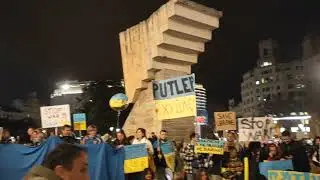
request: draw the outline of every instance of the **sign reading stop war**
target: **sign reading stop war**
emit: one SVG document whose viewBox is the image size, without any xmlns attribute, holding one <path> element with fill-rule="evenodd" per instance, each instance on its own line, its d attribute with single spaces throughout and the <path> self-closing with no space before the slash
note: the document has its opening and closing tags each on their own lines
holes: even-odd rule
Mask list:
<svg viewBox="0 0 320 180">
<path fill-rule="evenodd" d="M 185 117 L 196 116 L 197 112 L 196 106 L 195 85 L 195 81 L 194 74 L 190 75 L 165 80 L 157 81 L 153 81 L 153 91 L 156 107 L 156 114 L 158 120 L 163 120 L 180 118 Z"/>
<path fill-rule="evenodd" d="M 214 115 L 215 119 L 215 123 L 216 129 L 217 131 L 224 130 L 236 130 L 236 116 L 235 112 L 215 112 Z"/>
<path fill-rule="evenodd" d="M 248 118 L 240 118 L 238 119 L 239 137 L 239 141 L 259 141 L 263 139 L 265 137 L 272 137 L 272 118 L 268 117 L 253 117 L 255 118 L 250 117 Z"/>
</svg>

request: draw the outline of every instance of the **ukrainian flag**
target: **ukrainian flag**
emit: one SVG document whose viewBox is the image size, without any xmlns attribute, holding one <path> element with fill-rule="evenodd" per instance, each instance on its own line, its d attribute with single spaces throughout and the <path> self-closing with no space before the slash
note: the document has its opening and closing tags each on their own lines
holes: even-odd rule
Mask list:
<svg viewBox="0 0 320 180">
<path fill-rule="evenodd" d="M 124 147 L 125 151 L 124 171 L 127 175 L 127 173 L 132 173 L 141 172 L 145 169 L 149 167 L 148 159 L 148 155 L 146 147 L 146 144 L 136 144 L 134 145 L 129 145 Z"/>
<path fill-rule="evenodd" d="M 172 142 L 164 142 L 166 143 L 161 143 L 160 147 L 166 161 L 166 163 L 169 169 L 170 168 L 173 172 L 175 169 L 175 151 L 174 146 Z"/>
</svg>

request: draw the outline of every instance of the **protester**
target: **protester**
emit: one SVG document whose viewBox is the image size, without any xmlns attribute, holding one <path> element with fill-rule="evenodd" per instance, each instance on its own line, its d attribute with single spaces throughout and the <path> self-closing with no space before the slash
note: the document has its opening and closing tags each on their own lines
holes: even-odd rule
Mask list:
<svg viewBox="0 0 320 180">
<path fill-rule="evenodd" d="M 101 137 L 97 134 L 98 130 L 96 126 L 94 125 L 89 125 L 87 129 L 87 133 L 88 133 L 83 139 L 81 142 L 81 144 L 99 144 L 103 143 L 103 141 Z"/>
<path fill-rule="evenodd" d="M 132 144 L 146 144 L 147 146 L 147 150 L 150 156 L 151 154 L 151 157 L 154 153 L 153 147 L 151 143 L 146 137 L 146 130 L 142 128 L 138 128 L 136 132 L 136 138 L 134 139 Z"/>
<path fill-rule="evenodd" d="M 158 139 L 155 133 L 156 132 L 151 132 L 151 137 L 147 139 L 152 143 L 153 145 Z"/>
<path fill-rule="evenodd" d="M 43 144 L 44 138 L 44 136 L 40 129 L 36 129 L 32 131 L 31 138 L 31 143 L 25 145 L 32 146 L 39 146 L 42 142 Z"/>
<path fill-rule="evenodd" d="M 155 179 L 154 174 L 154 173 L 150 168 L 146 168 L 148 169 L 145 169 L 143 173 L 144 175 L 144 180 L 154 180 Z M 130 178 L 129 180 L 131 180 Z"/>
<path fill-rule="evenodd" d="M 126 145 L 130 145 L 130 143 L 127 139 L 125 132 L 122 130 L 120 130 L 120 131 L 116 133 L 116 138 L 114 142 L 113 140 L 113 145 L 118 148 L 122 147 Z"/>
<path fill-rule="evenodd" d="M 305 147 L 299 142 L 293 140 L 289 131 L 283 131 L 282 134 L 281 138 L 282 142 L 280 145 L 280 147 L 282 154 L 282 158 L 287 159 L 292 159 L 294 170 L 300 172 L 309 172 L 310 170 L 309 160 L 307 155 Z"/>
<path fill-rule="evenodd" d="M 196 180 L 209 180 L 209 176 L 206 170 L 204 169 L 200 169 L 197 174 L 196 176 Z"/>
<path fill-rule="evenodd" d="M 320 151 L 319 153 L 320 149 L 320 137 L 318 136 L 316 137 L 315 137 L 313 142 L 311 154 L 310 152 L 310 156 L 311 155 L 310 159 L 312 163 L 311 166 L 311 170 L 314 174 L 315 173 L 319 174 L 320 172 Z"/>
<path fill-rule="evenodd" d="M 10 135 L 10 131 L 7 129 L 3 129 L 2 136 L 2 140 L 1 138 L 0 144 L 12 144 L 16 142 L 16 139 Z"/>
<path fill-rule="evenodd" d="M 190 136 L 190 143 L 188 144 L 182 149 L 181 154 L 184 159 L 184 170 L 186 174 L 187 180 L 193 180 L 194 178 L 194 174 L 196 174 L 196 170 L 195 169 L 194 170 L 192 165 L 194 160 L 196 159 L 194 149 L 194 147 L 196 139 L 196 134 L 194 133 L 193 132 Z"/>
<path fill-rule="evenodd" d="M 262 160 L 261 153 L 262 148 L 261 143 L 257 141 L 252 141 L 254 142 L 250 142 L 247 151 L 246 149 L 245 157 L 248 157 L 249 163 L 249 168 L 250 170 L 249 175 L 249 179 L 260 179 L 261 177 L 259 168 L 259 164 Z"/>
<path fill-rule="evenodd" d="M 88 167 L 88 161 L 86 151 L 81 147 L 70 144 L 61 144 L 55 148 L 52 152 L 50 152 L 44 160 L 41 165 L 34 166 L 25 177 L 24 180 L 89 180 Z"/>
<path fill-rule="evenodd" d="M 282 155 L 280 149 L 276 144 L 272 143 L 273 144 L 268 144 L 267 146 L 268 150 L 267 155 L 268 153 L 268 157 L 263 159 L 263 160 L 268 161 L 273 161 L 280 160 Z"/>
<path fill-rule="evenodd" d="M 239 154 L 236 148 L 234 147 L 229 147 L 229 151 L 225 166 L 226 171 L 222 174 L 222 177 L 226 179 L 240 179 L 240 178 L 243 173 L 243 168 L 244 170 L 243 164 L 240 159 L 239 156 Z M 249 178 L 250 180 L 252 179 L 250 178 Z"/>
<path fill-rule="evenodd" d="M 154 153 L 153 147 L 151 143 L 146 137 L 146 130 L 142 128 L 138 128 L 136 132 L 136 137 L 133 141 L 132 144 L 146 144 L 147 151 L 149 155 L 149 170 L 150 168 L 153 174 L 155 172 L 155 168 L 154 161 L 152 157 Z M 142 172 L 136 172 L 138 173 L 134 173 L 128 174 L 128 179 L 131 180 L 135 179 L 139 180 L 141 179 L 145 179 L 144 177 L 144 173 Z"/>
<path fill-rule="evenodd" d="M 155 154 L 154 158 L 155 160 L 156 170 L 156 174 L 157 180 L 172 180 L 173 178 L 173 173 L 174 169 L 170 169 L 170 168 L 167 163 L 166 158 L 165 158 L 161 148 L 161 144 L 165 143 L 169 143 L 170 144 L 172 149 L 175 149 L 174 144 L 167 139 L 168 133 L 166 130 L 161 130 L 160 132 L 160 136 L 159 140 L 155 141 L 153 145 L 154 150 Z M 173 166 L 172 168 L 174 168 Z"/>
<path fill-rule="evenodd" d="M 129 136 L 127 139 L 130 144 L 132 144 L 135 138 L 134 136 Z"/>
<path fill-rule="evenodd" d="M 77 139 L 73 136 L 73 132 L 71 126 L 69 125 L 65 125 L 62 127 L 60 139 L 64 141 L 66 143 L 74 144 L 78 143 Z"/>
</svg>

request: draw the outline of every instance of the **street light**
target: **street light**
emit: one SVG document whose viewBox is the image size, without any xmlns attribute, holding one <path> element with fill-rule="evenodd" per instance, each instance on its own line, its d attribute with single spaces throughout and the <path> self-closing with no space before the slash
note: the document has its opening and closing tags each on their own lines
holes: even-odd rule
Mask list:
<svg viewBox="0 0 320 180">
<path fill-rule="evenodd" d="M 61 85 L 61 87 L 63 90 L 67 90 L 70 89 L 70 85 L 68 84 L 65 84 Z"/>
</svg>

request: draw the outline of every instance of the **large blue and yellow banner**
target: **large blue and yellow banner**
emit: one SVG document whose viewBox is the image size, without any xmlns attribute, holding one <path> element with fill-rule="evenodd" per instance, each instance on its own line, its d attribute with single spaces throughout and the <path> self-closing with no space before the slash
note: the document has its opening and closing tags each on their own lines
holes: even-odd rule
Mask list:
<svg viewBox="0 0 320 180">
<path fill-rule="evenodd" d="M 35 147 L 29 147 L 19 144 L 0 144 L 0 180 L 21 180 L 26 174 L 33 166 L 41 164 L 48 152 L 55 148 L 58 144 L 63 143 L 59 137 L 50 137 L 48 140 L 39 146 Z M 124 180 L 124 174 L 123 170 L 124 164 L 124 149 L 115 149 L 108 144 L 104 143 L 105 144 L 91 144 L 84 146 L 87 149 L 88 157 L 90 180 Z"/>
<path fill-rule="evenodd" d="M 134 144 L 136 145 L 132 145 L 126 146 L 124 148 L 125 152 L 124 171 L 126 173 L 130 173 L 141 172 L 145 169 L 149 167 L 148 159 L 148 155 L 146 147 L 146 144 Z"/>
<path fill-rule="evenodd" d="M 224 141 L 217 140 L 205 139 L 198 139 L 195 146 L 195 153 L 215 154 L 222 155 L 224 152 Z"/>
<path fill-rule="evenodd" d="M 292 160 L 278 160 L 280 161 L 275 161 L 263 162 L 259 163 L 259 166 L 260 174 L 266 176 L 264 177 L 268 177 L 268 171 L 273 170 L 284 170 L 282 171 L 289 170 L 293 170 L 293 165 Z"/>
<path fill-rule="evenodd" d="M 191 75 L 183 76 L 175 78 L 167 79 L 168 80 L 153 81 L 153 93 L 156 104 L 156 115 L 158 120 L 162 120 L 173 119 L 184 117 L 196 116 L 197 112 L 196 104 L 195 87 L 195 78 L 194 74 Z"/>
<path fill-rule="evenodd" d="M 319 174 L 307 173 L 298 172 L 292 171 L 282 171 L 270 170 L 268 173 L 268 180 L 320 180 L 320 176 Z"/>
</svg>

